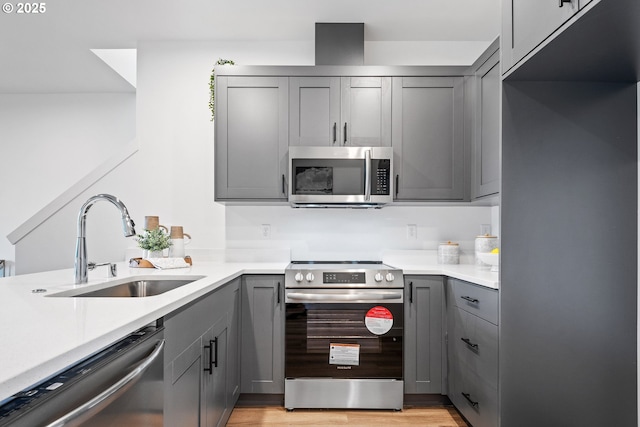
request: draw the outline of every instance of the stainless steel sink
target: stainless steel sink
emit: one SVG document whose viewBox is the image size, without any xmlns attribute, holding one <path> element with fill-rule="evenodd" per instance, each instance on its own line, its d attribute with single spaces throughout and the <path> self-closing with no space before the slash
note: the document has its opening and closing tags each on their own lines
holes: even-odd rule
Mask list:
<svg viewBox="0 0 640 427">
<path fill-rule="evenodd" d="M 144 297 L 155 296 L 191 283 L 204 277 L 205 276 L 190 276 L 182 278 L 128 278 L 127 281 L 113 284 L 109 283 L 67 291 L 50 295 L 52 297 L 115 297 L 119 298 Z"/>
</svg>

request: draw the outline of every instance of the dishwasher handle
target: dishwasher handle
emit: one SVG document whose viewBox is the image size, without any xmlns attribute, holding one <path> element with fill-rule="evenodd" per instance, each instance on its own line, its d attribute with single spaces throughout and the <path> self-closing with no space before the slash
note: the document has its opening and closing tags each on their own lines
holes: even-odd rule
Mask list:
<svg viewBox="0 0 640 427">
<path fill-rule="evenodd" d="M 162 353 L 166 340 L 162 339 L 155 345 L 154 350 L 131 371 L 111 386 L 90 400 L 56 420 L 45 427 L 56 427 L 77 425 L 82 422 L 85 415 L 90 412 L 94 413 L 99 411 L 123 394 L 141 378 L 144 373 L 158 357 Z"/>
</svg>

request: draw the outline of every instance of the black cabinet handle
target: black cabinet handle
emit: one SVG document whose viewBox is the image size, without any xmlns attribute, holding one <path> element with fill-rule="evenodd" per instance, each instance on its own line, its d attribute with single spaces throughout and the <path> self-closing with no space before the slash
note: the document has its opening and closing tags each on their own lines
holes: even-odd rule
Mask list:
<svg viewBox="0 0 640 427">
<path fill-rule="evenodd" d="M 347 124 L 345 121 L 344 128 L 344 138 L 343 145 L 346 145 L 347 143 Z"/>
<path fill-rule="evenodd" d="M 478 349 L 478 344 L 473 343 L 467 338 L 461 338 L 462 341 L 469 346 L 475 349 Z"/>
<path fill-rule="evenodd" d="M 395 194 L 396 198 L 398 196 L 399 186 L 399 174 L 397 174 L 395 180 Z"/>
<path fill-rule="evenodd" d="M 209 345 L 205 345 L 204 348 L 209 350 L 208 351 L 209 355 L 209 359 L 208 368 L 206 367 L 204 368 L 204 372 L 208 372 L 210 376 L 211 375 L 213 374 L 213 369 L 212 365 L 213 357 L 213 348 L 212 343 L 213 341 L 209 340 Z M 216 354 L 217 352 L 217 345 L 216 347 Z"/>
<path fill-rule="evenodd" d="M 571 3 L 572 0 L 559 0 L 559 7 L 563 7 L 563 4 L 566 3 Z"/>
<path fill-rule="evenodd" d="M 210 346 L 212 342 L 213 343 L 215 350 L 215 357 L 213 362 L 213 366 L 217 368 L 218 366 L 218 337 L 214 337 L 216 338 L 212 341 L 210 339 Z"/>
<path fill-rule="evenodd" d="M 469 393 L 465 393 L 463 392 L 461 393 L 470 404 L 474 407 L 478 407 L 479 402 L 475 401 L 474 402 L 471 398 L 471 396 Z"/>
<path fill-rule="evenodd" d="M 282 192 L 285 196 L 286 194 L 286 187 L 285 176 L 286 175 L 282 174 Z"/>
<path fill-rule="evenodd" d="M 461 296 L 460 298 L 465 300 L 474 304 L 478 304 L 479 302 L 479 300 L 468 296 Z"/>
<path fill-rule="evenodd" d="M 334 122 L 333 127 L 333 144 L 335 144 L 337 140 L 337 124 L 338 123 Z"/>
<path fill-rule="evenodd" d="M 410 282 L 409 285 L 409 291 L 410 289 L 409 298 L 409 302 L 412 303 L 413 303 L 413 282 Z"/>
<path fill-rule="evenodd" d="M 281 284 L 279 281 L 277 284 L 277 304 L 279 305 L 281 302 Z"/>
</svg>

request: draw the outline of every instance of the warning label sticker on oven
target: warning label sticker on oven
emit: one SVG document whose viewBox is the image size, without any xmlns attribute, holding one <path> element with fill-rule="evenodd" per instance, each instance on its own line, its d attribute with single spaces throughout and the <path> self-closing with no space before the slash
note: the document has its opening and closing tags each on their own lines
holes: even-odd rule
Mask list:
<svg viewBox="0 0 640 427">
<path fill-rule="evenodd" d="M 393 325 L 393 315 L 388 309 L 382 306 L 375 306 L 368 311 L 365 316 L 365 325 L 370 332 L 376 335 L 382 335 L 390 331 Z"/>
<path fill-rule="evenodd" d="M 329 364 L 344 365 L 359 365 L 360 344 L 352 344 L 330 343 Z"/>
</svg>

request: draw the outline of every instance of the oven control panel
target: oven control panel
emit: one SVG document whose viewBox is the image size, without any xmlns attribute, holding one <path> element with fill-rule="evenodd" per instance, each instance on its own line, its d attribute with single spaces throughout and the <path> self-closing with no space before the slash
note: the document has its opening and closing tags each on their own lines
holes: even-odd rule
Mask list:
<svg viewBox="0 0 640 427">
<path fill-rule="evenodd" d="M 324 287 L 329 288 L 366 288 L 370 287 L 387 288 L 400 288 L 404 287 L 402 271 L 397 269 L 386 266 L 380 266 L 374 269 L 346 269 L 342 271 L 338 269 L 321 269 L 297 265 L 289 268 L 285 271 L 285 287 L 290 288 L 307 288 L 316 287 L 320 288 Z"/>
<path fill-rule="evenodd" d="M 323 272 L 323 283 L 328 284 L 362 284 L 366 283 L 365 272 Z"/>
</svg>

